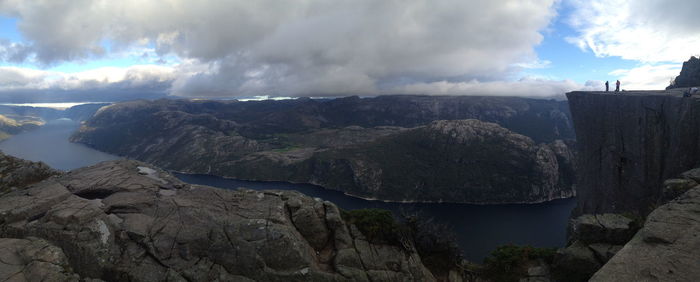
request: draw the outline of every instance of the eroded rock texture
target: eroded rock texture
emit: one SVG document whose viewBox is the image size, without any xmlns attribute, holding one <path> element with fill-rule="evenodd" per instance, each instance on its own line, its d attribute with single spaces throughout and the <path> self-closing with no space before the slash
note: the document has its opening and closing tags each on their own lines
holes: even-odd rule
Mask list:
<svg viewBox="0 0 700 282">
<path fill-rule="evenodd" d="M 27 186 L 28 185 L 39 182 L 54 175 L 59 175 L 60 173 L 42 162 L 33 162 L 13 157 L 0 152 L 0 195 L 14 189 Z"/>
<path fill-rule="evenodd" d="M 469 97 L 392 96 L 363 99 L 355 97 L 331 100 L 302 99 L 285 101 L 244 102 L 190 101 L 137 101 L 121 103 L 103 108 L 80 129 L 71 139 L 104 151 L 136 159 L 177 171 L 232 177 L 238 179 L 311 183 L 359 197 L 396 201 L 490 203 L 533 203 L 574 196 L 572 134 L 567 110 L 561 102 L 519 98 Z"/>
<path fill-rule="evenodd" d="M 13 242 L 47 245 L 53 257 L 49 262 L 31 255 L 26 259 L 17 254 L 9 265 L 29 265 L 36 262 L 49 263 L 55 277 L 64 277 L 56 281 L 75 279 L 73 273 L 81 278 L 93 278 L 111 281 L 413 281 L 433 281 L 433 276 L 424 266 L 410 243 L 399 246 L 371 243 L 353 226 L 344 222 L 337 207 L 331 203 L 308 197 L 296 192 L 284 191 L 223 190 L 209 187 L 185 184 L 167 173 L 135 161 L 120 160 L 75 170 L 57 178 L 51 178 L 32 186 L 0 196 L 0 238 L 0 248 Z M 21 274 L 1 264 L 0 281 Z M 21 275 L 33 281 L 31 269 L 25 267 Z M 14 254 L 23 251 L 11 249 Z"/>
<path fill-rule="evenodd" d="M 624 92 L 620 94 L 597 92 L 572 92 L 567 94 L 569 101 L 577 137 L 578 154 L 577 213 L 621 213 L 630 212 L 644 216 L 653 210 L 658 199 L 663 197 L 662 184 L 664 180 L 671 178 L 682 172 L 697 166 L 700 161 L 700 100 L 696 98 L 682 98 L 680 93 L 672 91 L 649 91 L 647 92 Z"/>
<path fill-rule="evenodd" d="M 700 277 L 700 186 L 697 186 L 674 200 L 654 210 L 648 217 L 642 229 L 606 264 L 592 277 L 590 281 L 697 281 Z"/>
<path fill-rule="evenodd" d="M 59 248 L 42 239 L 30 237 L 26 239 L 0 238 L 0 278 L 3 281 L 11 281 L 15 282 L 28 281 L 79 281 L 80 277 L 73 272 L 63 251 Z"/>
</svg>

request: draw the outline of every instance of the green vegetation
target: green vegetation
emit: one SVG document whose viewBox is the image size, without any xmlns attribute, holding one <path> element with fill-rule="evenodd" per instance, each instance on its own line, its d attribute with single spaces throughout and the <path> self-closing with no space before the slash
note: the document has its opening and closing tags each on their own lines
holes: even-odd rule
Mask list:
<svg viewBox="0 0 700 282">
<path fill-rule="evenodd" d="M 355 225 L 370 242 L 396 245 L 406 248 L 410 247 L 412 242 L 424 265 L 433 273 L 439 276 L 446 276 L 450 270 L 456 268 L 462 261 L 462 253 L 456 242 L 456 235 L 447 225 L 435 223 L 432 219 L 415 216 L 404 216 L 404 221 L 397 222 L 390 211 L 379 209 L 361 209 L 352 211 L 341 210 L 341 215 L 345 221 Z"/>
<path fill-rule="evenodd" d="M 397 243 L 400 238 L 400 227 L 392 215 L 391 211 L 380 209 L 361 209 L 348 211 L 342 210 L 341 215 L 346 222 L 353 224 L 357 227 L 362 234 L 366 237 L 368 241 L 376 243 L 388 243 L 390 244 Z"/>
<path fill-rule="evenodd" d="M 463 259 L 462 252 L 457 243 L 457 239 L 456 235 L 450 227 L 444 224 L 435 223 L 432 218 L 427 218 L 414 215 L 409 216 L 404 216 L 406 225 L 410 231 L 412 239 L 424 265 L 434 274 L 438 276 L 447 276 L 450 270 L 460 266 Z"/>
<path fill-rule="evenodd" d="M 483 273 L 485 278 L 494 281 L 501 281 L 505 282 L 512 281 L 517 281 L 522 277 L 526 276 L 527 272 L 528 263 L 538 260 L 542 260 L 547 263 L 551 263 L 556 252 L 556 248 L 537 248 L 529 246 L 518 246 L 510 244 L 499 247 L 491 253 L 491 255 L 485 259 Z"/>
</svg>

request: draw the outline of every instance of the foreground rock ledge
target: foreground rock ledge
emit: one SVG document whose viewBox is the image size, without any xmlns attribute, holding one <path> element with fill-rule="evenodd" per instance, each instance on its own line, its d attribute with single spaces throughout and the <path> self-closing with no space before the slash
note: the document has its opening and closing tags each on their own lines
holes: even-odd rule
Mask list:
<svg viewBox="0 0 700 282">
<path fill-rule="evenodd" d="M 355 227 L 344 222 L 337 207 L 330 202 L 313 199 L 294 191 L 279 191 L 225 190 L 183 183 L 165 172 L 136 161 L 118 160 L 80 169 L 0 196 L 0 245 L 4 251 L 11 247 L 18 266 L 42 263 L 52 266 L 50 274 L 31 272 L 30 268 L 0 264 L 0 282 L 11 278 L 15 281 L 32 280 L 37 277 L 50 277 L 60 281 L 93 278 L 113 281 L 226 281 L 433 281 L 434 277 L 424 266 L 412 246 L 401 247 L 369 243 Z M 45 245 L 52 260 L 22 259 L 22 250 L 37 245 Z"/>
<path fill-rule="evenodd" d="M 679 197 L 668 203 L 654 210 L 648 217 L 642 229 L 606 264 L 592 277 L 590 281 L 697 281 L 700 277 L 700 219 L 700 186 L 696 186 Z"/>
</svg>

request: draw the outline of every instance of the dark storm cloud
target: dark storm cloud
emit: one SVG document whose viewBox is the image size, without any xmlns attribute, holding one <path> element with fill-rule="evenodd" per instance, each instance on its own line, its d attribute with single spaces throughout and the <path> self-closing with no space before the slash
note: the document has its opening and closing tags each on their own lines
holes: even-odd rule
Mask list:
<svg viewBox="0 0 700 282">
<path fill-rule="evenodd" d="M 153 46 L 159 55 L 176 54 L 183 62 L 173 67 L 176 74 L 170 92 L 176 95 L 215 97 L 249 95 L 340 95 L 353 94 L 376 95 L 438 83 L 454 83 L 504 79 L 520 68 L 517 66 L 538 61 L 533 49 L 542 39 L 541 30 L 546 27 L 555 15 L 554 0 L 518 0 L 372 1 L 368 0 L 302 1 L 192 1 L 178 0 L 146 1 L 68 0 L 34 1 L 6 0 L 0 4 L 0 13 L 19 19 L 17 28 L 27 40 L 32 59 L 42 65 L 93 58 L 139 46 Z"/>
</svg>

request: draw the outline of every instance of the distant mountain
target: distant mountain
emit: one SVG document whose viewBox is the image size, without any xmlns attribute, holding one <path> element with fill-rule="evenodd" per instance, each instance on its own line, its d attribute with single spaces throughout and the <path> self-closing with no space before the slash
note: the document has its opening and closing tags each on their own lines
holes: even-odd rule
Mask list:
<svg viewBox="0 0 700 282">
<path fill-rule="evenodd" d="M 0 114 L 10 118 L 31 119 L 44 122 L 62 118 L 69 118 L 78 121 L 82 121 L 89 118 L 101 107 L 109 105 L 109 103 L 96 103 L 92 104 L 84 104 L 71 107 L 64 110 L 46 107 L 42 107 L 7 105 L 0 105 Z"/>
<path fill-rule="evenodd" d="M 79 105 L 63 110 L 45 107 L 19 106 L 0 105 L 0 141 L 22 132 L 40 127 L 49 121 L 61 118 L 69 118 L 78 121 L 82 121 L 90 118 L 100 107 L 110 105 L 106 103 L 102 104 L 89 104 Z"/>
<path fill-rule="evenodd" d="M 21 132 L 39 127 L 45 123 L 40 119 L 31 117 L 21 116 L 8 116 L 0 114 L 0 140 L 3 140 Z"/>
<path fill-rule="evenodd" d="M 254 180 L 273 180 L 312 183 L 358 196 L 399 201 L 441 201 L 486 203 L 539 202 L 573 195 L 573 155 L 567 146 L 572 144 L 573 135 L 565 102 L 532 99 L 501 97 L 388 96 L 362 99 L 357 97 L 328 100 L 301 99 L 282 101 L 239 102 L 166 100 L 125 102 L 102 108 L 71 139 L 101 150 L 153 163 L 169 169 L 193 173 L 203 173 Z"/>
</svg>

